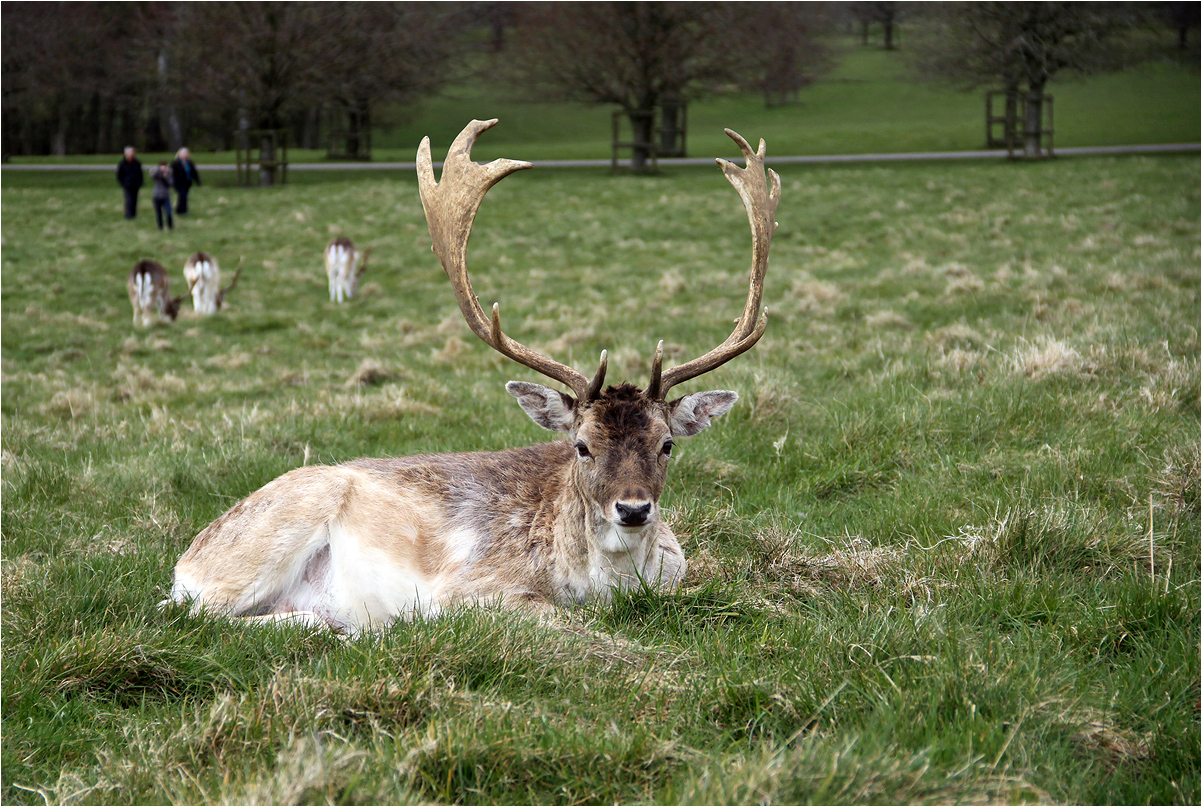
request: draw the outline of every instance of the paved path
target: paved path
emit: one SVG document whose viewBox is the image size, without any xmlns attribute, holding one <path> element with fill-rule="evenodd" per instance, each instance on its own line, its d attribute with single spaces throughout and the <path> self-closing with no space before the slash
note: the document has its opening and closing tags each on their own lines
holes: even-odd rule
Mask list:
<svg viewBox="0 0 1202 807">
<path fill-rule="evenodd" d="M 767 157 L 766 164 L 881 162 L 974 159 L 1006 159 L 1008 155 L 1005 150 L 976 150 L 971 151 L 830 155 Z M 1195 143 L 1063 148 L 1054 150 L 1057 156 L 1128 154 L 1142 154 L 1202 151 L 1202 144 Z M 415 170 L 415 162 L 333 162 L 329 163 L 289 163 L 288 171 L 355 170 Z M 0 168 L 4 171 L 114 171 L 113 165 L 53 164 L 3 164 Z M 611 160 L 534 160 L 534 167 L 571 168 L 587 167 L 592 168 L 612 166 Z M 665 158 L 658 161 L 663 167 L 713 164 L 713 158 Z M 202 164 L 205 171 L 235 171 L 237 166 L 231 164 Z"/>
</svg>

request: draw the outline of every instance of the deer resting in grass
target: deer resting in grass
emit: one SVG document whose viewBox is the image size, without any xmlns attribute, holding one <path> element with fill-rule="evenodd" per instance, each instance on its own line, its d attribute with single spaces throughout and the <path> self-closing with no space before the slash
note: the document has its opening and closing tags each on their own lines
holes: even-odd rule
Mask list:
<svg viewBox="0 0 1202 807">
<path fill-rule="evenodd" d="M 324 252 L 325 266 L 329 281 L 330 301 L 340 303 L 353 297 L 357 291 L 358 279 L 366 270 L 370 249 L 362 251 L 357 250 L 350 238 L 338 237 L 330 241 Z"/>
<path fill-rule="evenodd" d="M 145 259 L 135 264 L 127 279 L 127 288 L 133 312 L 133 323 L 135 327 L 148 326 L 157 321 L 174 321 L 178 315 L 181 303 L 188 295 L 170 298 L 168 290 L 169 283 L 168 274 L 162 265 L 155 260 Z"/>
<path fill-rule="evenodd" d="M 687 565 L 677 539 L 662 519 L 658 506 L 675 440 L 701 431 L 736 402 L 737 393 L 723 390 L 696 392 L 668 401 L 671 387 L 715 369 L 753 346 L 764 333 L 767 317 L 759 308 L 780 189 L 779 177 L 763 168 L 764 144 L 754 153 L 743 138 L 727 129 L 746 157 L 747 168 L 717 160 L 747 208 L 753 236 L 750 288 L 743 313 L 727 340 L 700 357 L 663 371 L 661 341 L 654 354 L 647 388 L 626 384 L 604 388 L 606 353 L 592 379 L 519 343 L 502 332 L 497 304 L 486 314 L 473 291 L 466 267 L 466 247 L 474 217 L 487 190 L 502 178 L 531 164 L 502 158 L 483 165 L 470 161 L 470 150 L 478 135 L 497 121 L 472 121 L 453 142 L 439 181 L 435 182 L 428 138 L 422 140 L 417 159 L 420 192 L 434 246 L 468 325 L 489 346 L 520 364 L 567 386 L 571 395 L 530 381 L 510 381 L 505 388 L 536 423 L 567 438 L 505 451 L 356 460 L 342 465 L 300 467 L 278 478 L 240 502 L 198 534 L 176 566 L 171 598 L 178 603 L 260 622 L 300 622 L 353 634 L 417 615 L 433 615 L 455 604 L 494 605 L 543 613 L 558 605 L 608 600 L 614 590 L 644 585 L 675 588 Z"/>
<path fill-rule="evenodd" d="M 190 285 L 194 308 L 197 313 L 204 315 L 212 315 L 222 308 L 226 294 L 234 288 L 242 271 L 242 259 L 229 286 L 221 288 L 221 271 L 215 258 L 207 252 L 199 251 L 190 256 L 185 263 L 184 274 Z"/>
</svg>

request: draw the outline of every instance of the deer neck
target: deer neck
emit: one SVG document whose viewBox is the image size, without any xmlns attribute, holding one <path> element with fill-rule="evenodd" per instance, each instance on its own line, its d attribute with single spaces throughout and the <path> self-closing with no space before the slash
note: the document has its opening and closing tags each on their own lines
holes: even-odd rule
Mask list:
<svg viewBox="0 0 1202 807">
<path fill-rule="evenodd" d="M 599 597 L 607 601 L 614 587 L 627 588 L 637 585 L 644 574 L 649 555 L 661 526 L 656 521 L 639 530 L 624 529 L 613 525 L 604 515 L 601 509 L 585 492 L 574 455 L 564 467 L 564 482 L 554 506 L 556 522 L 553 528 L 556 562 L 562 582 L 569 590 L 571 598 L 581 602 Z"/>
</svg>

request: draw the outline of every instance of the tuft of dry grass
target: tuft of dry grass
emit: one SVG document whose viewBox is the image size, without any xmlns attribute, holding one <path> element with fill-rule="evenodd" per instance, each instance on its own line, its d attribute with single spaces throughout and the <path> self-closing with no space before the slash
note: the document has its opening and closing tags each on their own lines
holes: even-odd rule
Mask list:
<svg viewBox="0 0 1202 807">
<path fill-rule="evenodd" d="M 248 352 L 239 350 L 235 350 L 228 353 L 216 355 L 211 357 L 205 361 L 205 365 L 211 367 L 222 370 L 229 371 L 239 370 L 244 368 L 253 362 L 253 356 Z"/>
<path fill-rule="evenodd" d="M 368 386 L 376 386 L 394 377 L 394 374 L 375 358 L 365 358 L 360 363 L 358 367 L 347 380 L 344 384 L 344 388 L 350 389 Z"/>
<path fill-rule="evenodd" d="M 81 417 L 91 412 L 96 404 L 95 390 L 83 388 L 56 391 L 49 401 L 38 408 L 43 413 L 70 417 L 72 419 Z"/>
<path fill-rule="evenodd" d="M 892 310 L 883 310 L 865 315 L 865 324 L 874 330 L 891 329 L 906 331 L 912 330 L 914 326 L 905 315 Z"/>
<path fill-rule="evenodd" d="M 1200 446 L 1198 441 L 1171 448 L 1166 452 L 1161 469 L 1154 477 L 1154 485 L 1170 506 L 1173 513 L 1179 516 L 1192 515 L 1196 518 L 1202 510 L 1202 471 L 1200 471 Z"/>
<path fill-rule="evenodd" d="M 1062 340 L 1047 337 L 1032 343 L 1023 344 L 1014 352 L 1013 363 L 1015 370 L 1035 380 L 1049 376 L 1061 375 L 1084 376 L 1092 375 L 1086 367 L 1084 358 L 1078 351 Z"/>
<path fill-rule="evenodd" d="M 812 316 L 831 316 L 836 306 L 848 297 L 835 283 L 802 276 L 792 284 L 789 294 L 790 298 L 795 301 L 796 308 L 801 313 Z"/>
<path fill-rule="evenodd" d="M 1118 726 L 1115 715 L 1098 709 L 1065 710 L 1056 715 L 1056 720 L 1072 730 L 1072 741 L 1094 755 L 1100 753 L 1105 758 L 1110 768 L 1129 765 L 1147 759 L 1151 753 L 1154 736 L 1153 732 L 1140 733 Z"/>
</svg>

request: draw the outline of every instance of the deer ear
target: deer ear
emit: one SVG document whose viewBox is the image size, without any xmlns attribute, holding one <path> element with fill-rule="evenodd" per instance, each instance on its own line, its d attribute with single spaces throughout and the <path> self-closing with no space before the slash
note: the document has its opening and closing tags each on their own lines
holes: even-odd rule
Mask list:
<svg viewBox="0 0 1202 807">
<path fill-rule="evenodd" d="M 573 415 L 576 403 L 574 399 L 567 395 L 542 385 L 528 382 L 511 381 L 506 384 L 506 391 L 518 399 L 519 404 L 535 423 L 551 431 L 570 432 L 573 420 Z"/>
<path fill-rule="evenodd" d="M 672 436 L 692 436 L 708 427 L 712 419 L 724 414 L 731 409 L 738 398 L 737 392 L 722 390 L 714 390 L 688 394 L 674 401 L 669 404 L 669 420 Z"/>
</svg>

